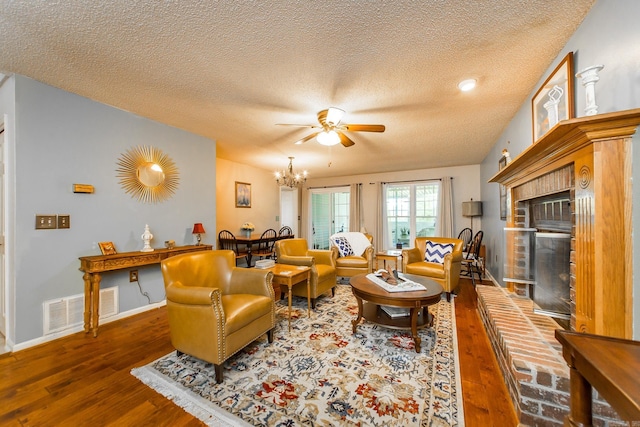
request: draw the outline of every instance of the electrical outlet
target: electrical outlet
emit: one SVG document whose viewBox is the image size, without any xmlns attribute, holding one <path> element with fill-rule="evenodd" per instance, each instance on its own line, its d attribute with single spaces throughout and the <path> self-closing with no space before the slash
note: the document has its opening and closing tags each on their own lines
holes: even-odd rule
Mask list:
<svg viewBox="0 0 640 427">
<path fill-rule="evenodd" d="M 130 282 L 137 282 L 138 280 L 138 270 L 130 270 L 129 275 Z"/>
</svg>

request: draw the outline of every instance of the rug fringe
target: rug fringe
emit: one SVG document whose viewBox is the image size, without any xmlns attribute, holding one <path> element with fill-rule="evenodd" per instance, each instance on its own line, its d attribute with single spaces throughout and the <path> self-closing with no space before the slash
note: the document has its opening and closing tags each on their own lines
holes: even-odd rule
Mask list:
<svg viewBox="0 0 640 427">
<path fill-rule="evenodd" d="M 455 307 L 455 298 L 451 302 L 451 311 L 452 333 L 453 346 L 455 353 L 454 361 L 456 376 L 456 392 L 458 411 L 458 415 L 457 419 L 458 423 L 458 427 L 465 427 L 464 409 L 462 395 L 461 374 L 459 356 L 459 349 L 457 335 L 457 329 Z"/>
<path fill-rule="evenodd" d="M 228 412 L 216 406 L 211 402 L 185 388 L 178 386 L 175 382 L 167 381 L 163 376 L 153 369 L 147 366 L 131 369 L 131 374 L 143 383 L 173 402 L 180 407 L 210 427 L 239 427 L 252 426 L 243 420 Z"/>
</svg>

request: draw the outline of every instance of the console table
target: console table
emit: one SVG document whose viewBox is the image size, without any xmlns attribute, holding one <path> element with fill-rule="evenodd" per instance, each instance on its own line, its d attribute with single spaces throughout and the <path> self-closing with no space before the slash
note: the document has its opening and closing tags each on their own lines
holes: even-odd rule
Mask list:
<svg viewBox="0 0 640 427">
<path fill-rule="evenodd" d="M 171 249 L 162 248 L 149 252 L 144 252 L 138 251 L 121 253 L 110 255 L 101 255 L 78 257 L 81 264 L 79 270 L 84 272 L 84 328 L 85 332 L 92 331 L 95 338 L 97 336 L 99 317 L 99 305 L 101 274 L 105 272 L 121 270 L 149 265 L 158 264 L 163 260 L 172 256 L 192 252 L 208 250 L 212 249 L 212 245 L 192 245 L 188 246 L 175 247 Z"/>
<path fill-rule="evenodd" d="M 640 369 L 640 342 L 561 330 L 556 330 L 555 335 L 563 347 L 563 355 L 570 369 L 570 413 L 566 421 L 565 426 L 592 426 L 592 385 L 596 388 L 601 396 L 612 406 L 623 420 L 630 422 L 640 420 L 640 383 L 636 380 Z"/>
</svg>

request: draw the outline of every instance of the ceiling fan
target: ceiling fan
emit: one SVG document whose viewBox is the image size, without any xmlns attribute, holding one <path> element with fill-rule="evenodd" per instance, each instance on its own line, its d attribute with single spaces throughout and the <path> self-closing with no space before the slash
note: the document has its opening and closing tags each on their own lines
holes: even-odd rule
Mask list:
<svg viewBox="0 0 640 427">
<path fill-rule="evenodd" d="M 322 145 L 331 146 L 340 143 L 347 148 L 355 144 L 344 132 L 385 132 L 385 126 L 376 124 L 350 124 L 340 123 L 345 111 L 334 107 L 317 112 L 317 116 L 319 124 L 279 124 L 277 125 L 290 126 L 309 127 L 313 129 L 322 129 L 299 140 L 295 144 L 302 144 L 316 137 L 317 141 Z"/>
</svg>

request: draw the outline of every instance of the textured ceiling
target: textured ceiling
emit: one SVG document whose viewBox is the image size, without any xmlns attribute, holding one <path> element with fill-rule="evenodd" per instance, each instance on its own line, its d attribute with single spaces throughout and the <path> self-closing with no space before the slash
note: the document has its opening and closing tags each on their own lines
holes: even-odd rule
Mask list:
<svg viewBox="0 0 640 427">
<path fill-rule="evenodd" d="M 270 170 L 286 167 L 288 156 L 295 156 L 294 169 L 307 169 L 312 177 L 320 177 L 460 165 L 479 164 L 589 10 L 595 0 L 465 0 L 381 1 L 371 0 L 279 1 L 275 2 L 183 0 L 179 1 L 91 0 L 59 1 L 0 0 L 0 72 L 21 74 L 63 89 L 218 141 L 218 157 Z M 292 143 L 310 133 L 311 129 L 279 126 L 275 123 L 316 123 L 316 113 L 332 105 L 346 111 L 343 122 L 386 124 L 385 133 L 348 133 L 357 144 L 349 148 L 320 146 L 313 140 L 299 146 Z M 456 83 L 465 78 L 477 78 L 479 86 L 471 93 L 459 93 Z"/>
</svg>

